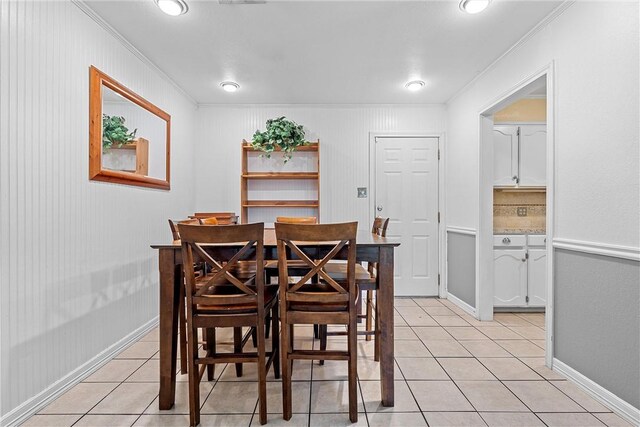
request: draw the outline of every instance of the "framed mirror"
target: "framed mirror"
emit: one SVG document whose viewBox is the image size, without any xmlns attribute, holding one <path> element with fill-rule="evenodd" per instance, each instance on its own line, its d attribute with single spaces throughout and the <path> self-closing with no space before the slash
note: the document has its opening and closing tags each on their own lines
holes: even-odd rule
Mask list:
<svg viewBox="0 0 640 427">
<path fill-rule="evenodd" d="M 90 98 L 89 111 L 90 115 L 89 134 L 90 145 L 89 152 L 89 178 L 93 180 L 170 190 L 170 115 L 108 76 L 93 66 L 90 67 Z"/>
</svg>

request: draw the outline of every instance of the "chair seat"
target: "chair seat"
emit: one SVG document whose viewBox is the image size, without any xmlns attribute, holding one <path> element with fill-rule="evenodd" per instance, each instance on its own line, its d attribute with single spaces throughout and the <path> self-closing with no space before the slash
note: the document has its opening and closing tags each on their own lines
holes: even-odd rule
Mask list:
<svg viewBox="0 0 640 427">
<path fill-rule="evenodd" d="M 330 262 L 324 265 L 324 271 L 332 278 L 337 281 L 345 281 L 347 278 L 347 264 L 340 262 Z M 366 281 L 375 281 L 375 278 L 373 278 L 366 268 L 359 264 L 355 264 L 355 279 L 357 282 Z"/>
<path fill-rule="evenodd" d="M 305 284 L 300 290 L 296 291 L 301 294 L 307 293 L 310 294 L 314 294 L 318 297 L 318 301 L 306 302 L 293 301 L 289 303 L 289 310 L 298 311 L 321 312 L 331 312 L 348 311 L 348 303 L 322 302 L 322 294 L 325 293 L 328 295 L 335 295 L 335 290 L 328 284 L 322 282 L 314 284 L 313 283 Z M 359 296 L 359 291 L 356 295 L 356 303 Z M 340 283 L 338 283 L 342 286 L 347 286 Z"/>
<path fill-rule="evenodd" d="M 210 305 L 198 305 L 198 313 L 207 315 L 216 314 L 243 314 L 257 312 L 257 301 L 248 303 L 240 304 Z M 215 286 L 205 295 L 218 296 L 241 296 L 245 295 L 238 290 L 234 285 L 219 285 Z M 264 286 L 264 295 L 265 307 L 269 306 L 276 301 L 279 288 L 276 286 Z M 255 290 L 255 286 L 249 286 L 250 289 Z"/>
<path fill-rule="evenodd" d="M 286 263 L 289 267 L 290 268 L 309 268 L 309 266 L 305 261 L 301 260 L 290 260 Z M 272 260 L 270 261 L 266 261 L 265 265 L 265 269 L 277 269 L 278 267 L 278 261 L 276 260 Z"/>
</svg>

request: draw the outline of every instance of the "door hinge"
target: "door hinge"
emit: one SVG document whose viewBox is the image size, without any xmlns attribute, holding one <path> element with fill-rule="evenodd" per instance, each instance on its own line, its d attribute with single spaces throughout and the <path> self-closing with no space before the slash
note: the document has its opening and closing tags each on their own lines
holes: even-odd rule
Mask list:
<svg viewBox="0 0 640 427">
<path fill-rule="evenodd" d="M 440 211 L 439 213 L 438 211 L 437 218 L 439 224 L 441 220 L 441 218 Z"/>
<path fill-rule="evenodd" d="M 529 296 L 526 296 L 525 299 L 526 303 L 529 303 Z"/>
<path fill-rule="evenodd" d="M 520 134 L 520 127 L 518 127 L 517 130 L 517 135 L 519 138 Z"/>
<path fill-rule="evenodd" d="M 529 259 L 529 255 L 528 250 L 525 254 L 525 259 Z"/>
<path fill-rule="evenodd" d="M 439 287 L 441 283 L 441 276 L 442 275 L 438 274 L 438 279 L 437 277 L 438 285 Z"/>
<path fill-rule="evenodd" d="M 437 156 L 438 160 L 440 160 L 440 149 L 438 149 Z"/>
</svg>

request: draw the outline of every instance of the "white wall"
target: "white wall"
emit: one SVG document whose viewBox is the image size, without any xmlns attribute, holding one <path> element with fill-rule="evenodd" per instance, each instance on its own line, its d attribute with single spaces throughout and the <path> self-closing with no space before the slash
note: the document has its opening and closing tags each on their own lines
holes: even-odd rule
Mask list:
<svg viewBox="0 0 640 427">
<path fill-rule="evenodd" d="M 193 210 L 192 172 L 195 107 L 170 84 L 76 6 L 68 2 L 11 2 L 0 0 L 0 287 L 1 414 L 6 422 L 6 415 L 137 329 L 154 319 L 158 313 L 158 290 L 157 255 L 148 245 L 170 239 L 166 218 L 182 216 Z M 93 64 L 172 115 L 172 155 L 171 192 L 88 181 L 88 90 L 89 66 Z"/>
<path fill-rule="evenodd" d="M 523 80 L 553 61 L 555 68 L 555 108 L 556 238 L 572 239 L 637 247 L 639 242 L 639 114 L 638 2 L 576 2 L 562 14 L 517 49 L 505 57 L 471 86 L 448 104 L 447 191 L 447 224 L 476 228 L 478 213 L 478 168 L 479 114 L 483 108 Z"/>
<path fill-rule="evenodd" d="M 307 140 L 320 139 L 320 166 L 321 172 L 320 195 L 320 215 L 322 222 L 335 222 L 357 219 L 364 229 L 371 222 L 368 199 L 358 199 L 356 187 L 369 187 L 369 133 L 377 131 L 394 132 L 409 131 L 438 134 L 445 131 L 445 111 L 443 105 L 423 106 L 344 106 L 340 105 L 322 106 L 201 106 L 198 112 L 199 127 L 196 148 L 197 199 L 196 204 L 197 211 L 240 211 L 241 142 L 243 138 L 250 140 L 256 129 L 264 130 L 266 119 L 285 116 L 308 128 Z"/>
</svg>

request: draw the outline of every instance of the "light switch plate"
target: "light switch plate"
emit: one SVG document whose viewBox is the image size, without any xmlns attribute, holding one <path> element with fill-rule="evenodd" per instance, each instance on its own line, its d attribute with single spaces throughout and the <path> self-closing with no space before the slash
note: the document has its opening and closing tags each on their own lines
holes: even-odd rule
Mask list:
<svg viewBox="0 0 640 427">
<path fill-rule="evenodd" d="M 367 187 L 357 187 L 357 197 L 360 198 L 367 198 Z"/>
</svg>

